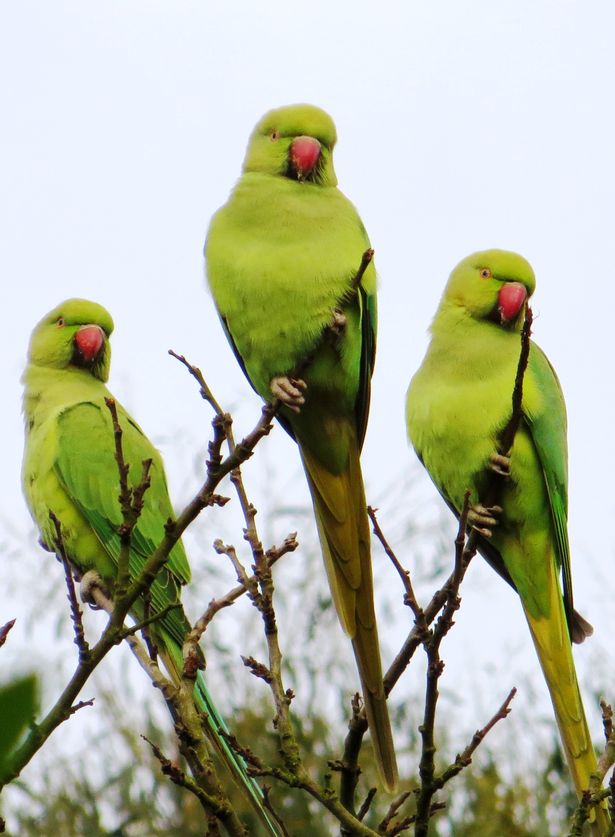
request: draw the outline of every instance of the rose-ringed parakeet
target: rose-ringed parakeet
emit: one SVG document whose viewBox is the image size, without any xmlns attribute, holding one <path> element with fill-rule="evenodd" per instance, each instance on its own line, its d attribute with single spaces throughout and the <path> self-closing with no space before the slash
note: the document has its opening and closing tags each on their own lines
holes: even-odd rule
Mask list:
<svg viewBox="0 0 615 837">
<path fill-rule="evenodd" d="M 369 241 L 356 209 L 338 189 L 332 156 L 337 134 L 331 118 L 321 109 L 306 104 L 274 109 L 262 118 L 251 135 L 240 179 L 226 204 L 212 218 L 205 247 L 207 276 L 223 326 L 241 366 L 255 390 L 266 400 L 281 399 L 280 421 L 298 444 L 311 493 L 329 584 L 340 622 L 352 641 L 381 779 L 387 788 L 394 789 L 397 779 L 396 762 L 384 690 L 373 597 L 369 526 L 359 458 L 368 416 L 371 376 L 374 360 L 376 319 L 376 273 L 371 263 L 356 287 L 354 281 Z"/>
<path fill-rule="evenodd" d="M 459 515 L 467 488 L 471 491 L 470 523 L 478 530 L 480 552 L 518 592 L 552 700 L 565 753 L 578 795 L 587 788 L 596 760 L 577 682 L 570 641 L 581 642 L 592 628 L 573 608 L 567 521 L 567 454 L 565 405 L 557 376 L 543 352 L 532 341 L 523 384 L 522 419 L 509 455 L 496 452 L 498 436 L 511 418 L 513 391 L 521 348 L 520 336 L 527 302 L 535 287 L 534 273 L 527 261 L 515 253 L 493 250 L 472 254 L 453 270 L 431 327 L 431 339 L 424 362 L 410 383 L 407 399 L 407 422 L 410 441 L 446 502 Z M 507 474 L 498 507 L 486 509 L 480 502 L 485 495 L 490 468 Z"/>
<path fill-rule="evenodd" d="M 79 578 L 91 569 L 96 571 L 111 591 L 116 577 L 120 542 L 118 530 L 123 520 L 118 499 L 119 487 L 112 419 L 104 398 L 112 396 L 105 385 L 109 373 L 110 357 L 109 339 L 114 324 L 107 310 L 93 302 L 74 298 L 64 302 L 40 320 L 31 337 L 27 367 L 23 376 L 24 388 L 25 446 L 22 481 L 29 508 L 47 548 L 54 549 L 56 533 L 49 515 L 51 510 L 61 522 L 65 550 Z M 131 417 L 117 404 L 118 418 L 123 431 L 123 449 L 126 462 L 131 465 L 129 477 L 132 486 L 139 483 L 142 461 L 151 459 L 151 485 L 145 495 L 144 507 L 133 533 L 129 559 L 129 574 L 134 580 L 164 536 L 166 520 L 173 517 L 161 456 Z M 193 696 L 206 726 L 208 738 L 259 816 L 268 834 L 280 834 L 263 807 L 261 788 L 248 776 L 244 762 L 230 747 L 220 731 L 227 729 L 207 690 L 202 673 L 198 672 Z M 189 624 L 180 605 L 152 624 L 150 631 L 170 677 L 178 684 L 183 668 L 182 646 Z M 152 615 L 180 601 L 180 587 L 190 580 L 190 569 L 183 546 L 179 540 L 150 588 Z M 137 620 L 144 617 L 143 600 L 136 600 L 132 614 Z"/>
</svg>

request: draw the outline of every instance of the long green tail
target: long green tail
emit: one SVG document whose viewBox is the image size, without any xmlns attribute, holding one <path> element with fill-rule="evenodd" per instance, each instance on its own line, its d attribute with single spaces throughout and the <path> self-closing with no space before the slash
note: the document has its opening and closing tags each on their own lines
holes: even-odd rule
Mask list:
<svg viewBox="0 0 615 837">
<path fill-rule="evenodd" d="M 549 617 L 535 617 L 524 607 L 525 613 L 552 701 L 563 747 L 578 797 L 581 798 L 583 791 L 589 788 L 592 773 L 597 770 L 597 762 L 576 675 L 568 629 L 554 563 L 550 560 L 548 577 Z M 605 805 L 595 807 L 590 817 L 592 836 L 601 837 L 610 833 L 610 821 Z"/>
<path fill-rule="evenodd" d="M 202 714 L 208 739 L 232 776 L 236 784 L 257 815 L 267 835 L 274 837 L 280 837 L 281 831 L 263 804 L 263 792 L 253 777 L 248 774 L 245 763 L 241 756 L 232 749 L 222 732 L 229 733 L 227 725 L 215 705 L 208 691 L 203 674 L 199 670 L 193 693 L 196 707 Z M 167 641 L 168 656 L 159 649 L 166 666 L 172 669 L 174 674 L 178 677 L 183 668 L 183 657 L 181 649 L 172 641 Z"/>
<path fill-rule="evenodd" d="M 356 439 L 350 438 L 347 468 L 339 473 L 332 473 L 306 447 L 301 447 L 301 453 L 313 501 L 317 526 L 326 570 L 333 599 L 342 627 L 351 638 L 379 775 L 383 787 L 390 793 L 396 792 L 398 780 L 396 757 L 384 686 L 373 595 L 373 580 L 371 562 L 369 523 Z"/>
</svg>

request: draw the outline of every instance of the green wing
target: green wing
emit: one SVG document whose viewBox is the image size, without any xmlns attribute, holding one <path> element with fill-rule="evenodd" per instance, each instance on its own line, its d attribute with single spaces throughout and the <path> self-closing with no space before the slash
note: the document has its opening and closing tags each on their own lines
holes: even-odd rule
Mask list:
<svg viewBox="0 0 615 837">
<path fill-rule="evenodd" d="M 109 557 L 117 565 L 120 549 L 118 529 L 122 522 L 119 500 L 119 480 L 114 445 L 113 429 L 110 414 L 104 402 L 82 402 L 65 410 L 58 419 L 58 452 L 55 468 L 59 481 L 89 524 Z M 125 461 L 130 464 L 129 483 L 135 487 L 141 478 L 143 460 L 152 458 L 151 485 L 144 497 L 144 507 L 133 533 L 129 562 L 130 578 L 134 579 L 141 571 L 146 561 L 164 537 L 165 521 L 174 517 L 160 455 L 140 429 L 118 404 L 118 416 L 123 432 L 122 442 Z M 153 608 L 156 612 L 179 600 L 179 587 L 190 579 L 190 568 L 182 545 L 179 541 L 171 551 L 167 565 L 160 571 L 151 588 Z M 181 644 L 186 633 L 183 614 L 179 608 L 169 612 L 162 623 L 172 637 Z"/>
<path fill-rule="evenodd" d="M 566 408 L 560 384 L 554 369 L 540 348 L 532 343 L 528 366 L 528 371 L 541 394 L 541 408 L 539 413 L 533 413 L 524 402 L 525 421 L 530 431 L 542 468 L 549 497 L 551 514 L 556 540 L 556 554 L 562 571 L 564 603 L 569 626 L 573 625 L 573 599 L 570 560 L 570 553 L 567 528 L 567 508 L 568 504 L 567 489 L 568 478 L 567 467 Z"/>
<path fill-rule="evenodd" d="M 356 402 L 356 409 L 358 444 L 359 450 L 361 450 L 367 426 L 371 393 L 371 379 L 375 363 L 377 316 L 377 308 L 376 295 L 369 293 L 360 285 L 358 290 L 361 315 L 361 329 L 362 335 L 360 369 L 359 389 Z"/>
</svg>

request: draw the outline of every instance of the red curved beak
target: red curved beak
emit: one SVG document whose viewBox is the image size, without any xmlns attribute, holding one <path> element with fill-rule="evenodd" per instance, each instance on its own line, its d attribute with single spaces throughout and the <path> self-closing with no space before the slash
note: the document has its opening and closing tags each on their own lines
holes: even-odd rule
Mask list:
<svg viewBox="0 0 615 837">
<path fill-rule="evenodd" d="M 314 169 L 320 156 L 321 150 L 321 143 L 316 139 L 309 136 L 301 136 L 295 138 L 291 144 L 290 149 L 290 160 L 299 180 L 305 179 Z"/>
<path fill-rule="evenodd" d="M 104 344 L 104 332 L 98 325 L 90 324 L 81 327 L 75 335 L 74 340 L 77 349 L 81 356 L 86 362 L 91 363 L 99 354 Z"/>
<path fill-rule="evenodd" d="M 501 287 L 498 296 L 498 310 L 503 323 L 512 321 L 517 318 L 527 298 L 527 290 L 523 284 L 516 282 L 508 282 Z"/>
</svg>

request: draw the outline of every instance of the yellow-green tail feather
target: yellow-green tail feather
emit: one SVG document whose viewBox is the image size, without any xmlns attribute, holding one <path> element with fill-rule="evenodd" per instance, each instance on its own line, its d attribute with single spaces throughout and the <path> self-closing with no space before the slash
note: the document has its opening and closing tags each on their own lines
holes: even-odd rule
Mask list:
<svg viewBox="0 0 615 837">
<path fill-rule="evenodd" d="M 373 599 L 373 581 L 371 563 L 369 523 L 357 447 L 351 443 L 347 468 L 339 474 L 330 473 L 309 451 L 302 447 L 301 452 L 313 500 L 317 525 L 333 600 L 342 626 L 351 639 L 360 678 L 364 702 L 380 777 L 383 785 L 389 792 L 394 792 L 397 786 L 398 775 L 392 734 L 384 690 L 381 661 Z"/>
<path fill-rule="evenodd" d="M 550 694 L 566 758 L 578 797 L 589 788 L 591 776 L 597 769 L 597 762 L 576 675 L 569 632 L 554 564 L 550 561 L 548 616 L 534 616 L 525 608 L 526 617 Z M 608 835 L 609 823 L 608 816 L 604 808 L 596 808 L 592 832 L 597 835 Z"/>
</svg>

